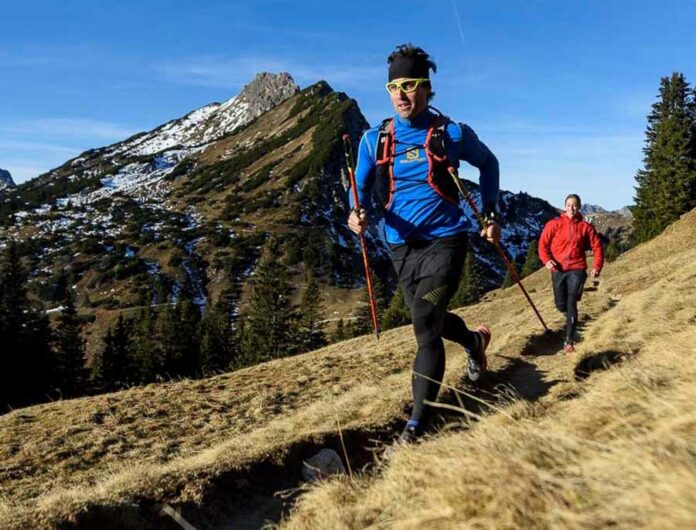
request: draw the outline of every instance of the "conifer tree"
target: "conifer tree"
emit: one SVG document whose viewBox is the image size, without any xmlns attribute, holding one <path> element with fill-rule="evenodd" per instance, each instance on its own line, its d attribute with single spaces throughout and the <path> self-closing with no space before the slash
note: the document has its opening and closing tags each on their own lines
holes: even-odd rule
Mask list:
<svg viewBox="0 0 696 530">
<path fill-rule="evenodd" d="M 340 318 L 337 323 L 336 328 L 331 336 L 331 342 L 333 343 L 342 341 L 346 339 L 345 331 L 344 326 L 344 322 L 342 318 Z"/>
<path fill-rule="evenodd" d="M 20 378 L 21 365 L 18 356 L 22 340 L 23 318 L 22 311 L 26 304 L 26 293 L 24 286 L 26 280 L 21 263 L 17 246 L 14 242 L 10 242 L 4 252 L 0 270 L 0 339 L 3 345 L 0 360 L 2 367 L 0 371 L 0 407 L 4 408 L 18 398 L 17 394 L 12 391 L 13 387 L 12 383 Z"/>
<path fill-rule="evenodd" d="M 315 274 L 319 273 L 323 264 L 322 245 L 324 238 L 323 230 L 318 226 L 313 226 L 310 230 L 307 238 L 305 242 L 305 247 L 303 251 L 303 260 L 306 268 L 309 273 Z"/>
<path fill-rule="evenodd" d="M 54 334 L 54 351 L 55 359 L 54 374 L 55 372 L 54 383 L 64 397 L 74 397 L 82 394 L 86 391 L 87 371 L 85 365 L 85 342 L 81 334 L 81 326 L 72 297 L 69 293 L 63 304 L 63 309 L 60 314 Z"/>
<path fill-rule="evenodd" d="M 116 325 L 108 329 L 103 341 L 103 347 L 95 356 L 92 367 L 92 379 L 95 385 L 99 390 L 108 392 L 126 387 L 132 382 L 129 376 L 132 372 L 131 364 L 130 337 L 132 322 L 119 315 Z"/>
<path fill-rule="evenodd" d="M 345 324 L 343 330 L 344 335 L 344 339 L 348 339 L 359 335 L 359 333 L 356 333 L 355 326 L 356 319 L 354 318 L 348 320 Z"/>
<path fill-rule="evenodd" d="M 607 262 L 612 262 L 616 260 L 620 254 L 620 250 L 616 239 L 612 238 L 609 243 L 604 250 L 604 257 Z"/>
<path fill-rule="evenodd" d="M 357 336 L 366 334 L 373 331 L 373 325 L 369 291 L 366 283 L 361 299 L 361 304 L 356 312 L 356 317 L 351 326 L 351 336 Z M 381 280 L 371 271 L 372 288 L 377 312 L 378 322 L 382 323 L 382 317 L 387 308 L 387 295 L 385 287 Z"/>
<path fill-rule="evenodd" d="M 320 320 L 321 308 L 321 301 L 319 287 L 313 274 L 309 272 L 299 311 L 298 334 L 298 341 L 299 351 L 304 352 L 313 350 L 325 345 L 327 342 Z"/>
<path fill-rule="evenodd" d="M 14 382 L 23 381 L 22 403 L 31 403 L 44 402 L 49 398 L 51 375 L 55 361 L 51 345 L 53 341 L 50 323 L 43 306 L 37 302 L 28 302 L 23 314 L 24 318 L 23 339 L 21 350 L 17 353 L 21 358 L 20 362 L 21 368 L 19 373 L 20 377 Z"/>
<path fill-rule="evenodd" d="M 653 104 L 648 119 L 644 152 L 644 167 L 637 172 L 635 204 L 632 208 L 636 239 L 640 242 L 650 239 L 661 232 L 665 227 L 687 211 L 696 206 L 696 95 L 684 78 L 683 74 L 674 72 L 672 76 L 662 78 L 658 101 Z"/>
<path fill-rule="evenodd" d="M 27 276 L 21 261 L 19 249 L 16 243 L 11 241 L 3 253 L 0 265 L 0 345 L 0 410 L 10 405 L 19 406 L 46 399 L 49 387 L 52 358 L 50 325 L 42 307 L 29 301 L 27 294 Z"/>
<path fill-rule="evenodd" d="M 457 290 L 450 301 L 449 308 L 451 309 L 477 303 L 480 299 L 483 293 L 482 278 L 478 271 L 472 249 L 469 245 Z"/>
<path fill-rule="evenodd" d="M 234 336 L 231 319 L 231 313 L 228 302 L 223 293 L 215 303 L 209 298 L 199 326 L 200 346 L 200 356 L 199 365 L 202 373 L 212 373 L 228 369 L 233 365 L 235 352 L 234 347 Z"/>
<path fill-rule="evenodd" d="M 175 306 L 168 304 L 161 313 L 157 323 L 161 347 L 162 369 L 165 374 L 171 377 L 178 376 L 192 376 L 200 371 L 199 362 L 198 323 L 200 319 L 200 313 L 198 307 L 190 300 L 188 289 L 182 289 Z"/>
<path fill-rule="evenodd" d="M 405 325 L 411 322 L 411 316 L 409 308 L 406 305 L 403 292 L 400 286 L 398 287 L 388 306 L 382 318 L 381 325 L 382 329 L 386 330 Z"/>
<path fill-rule="evenodd" d="M 286 267 L 280 262 L 277 242 L 272 237 L 267 244 L 256 271 L 252 297 L 245 319 L 243 341 L 244 363 L 253 364 L 266 360 L 281 357 L 295 353 L 297 348 L 293 341 L 296 336 L 297 317 L 290 296 L 292 291 Z"/>
<path fill-rule="evenodd" d="M 515 281 L 510 271 L 510 269 L 507 269 L 503 281 L 501 285 L 501 288 L 507 288 L 513 285 L 514 285 Z M 518 268 L 517 264 L 515 261 L 511 261 L 511 265 L 516 268 L 515 269 L 517 272 Z"/>
<path fill-rule="evenodd" d="M 132 327 L 131 345 L 130 352 L 132 360 L 132 366 L 133 372 L 131 376 L 133 380 L 139 383 L 147 383 L 155 380 L 157 375 L 162 372 L 164 363 L 162 358 L 162 354 L 159 342 L 157 338 L 156 318 L 148 302 L 145 307 L 141 308 L 138 313 Z"/>
<path fill-rule="evenodd" d="M 191 298 L 186 298 L 182 296 L 179 300 L 176 308 L 177 316 L 179 320 L 178 332 L 181 355 L 181 367 L 178 373 L 184 376 L 193 376 L 200 372 L 199 357 L 199 340 L 198 329 L 201 316 L 200 310 L 198 306 L 194 304 Z"/>
<path fill-rule="evenodd" d="M 524 278 L 535 272 L 541 268 L 542 264 L 540 259 L 538 255 L 538 245 L 537 240 L 532 240 L 523 266 L 520 275 L 521 278 Z"/>
<path fill-rule="evenodd" d="M 162 310 L 159 314 L 156 321 L 157 338 L 160 346 L 161 358 L 161 362 L 160 375 L 165 375 L 171 377 L 176 375 L 177 364 L 179 356 L 178 331 L 177 330 L 178 323 L 175 304 L 171 302 L 166 303 Z"/>
</svg>

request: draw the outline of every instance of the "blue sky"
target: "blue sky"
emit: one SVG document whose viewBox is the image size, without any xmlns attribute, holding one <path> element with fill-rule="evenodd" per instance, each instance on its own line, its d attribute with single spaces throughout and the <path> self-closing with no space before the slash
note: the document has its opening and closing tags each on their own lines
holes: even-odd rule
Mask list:
<svg viewBox="0 0 696 530">
<path fill-rule="evenodd" d="M 514 192 L 523 190 L 558 205 L 569 191 L 579 193 L 585 201 L 614 209 L 632 202 L 635 171 L 641 166 L 646 116 L 657 93 L 660 78 L 681 70 L 692 83 L 696 82 L 696 0 L 630 1 L 482 1 L 463 0 L 380 2 L 276 1 L 93 1 L 37 2 L 31 0 L 4 5 L 0 19 L 0 167 L 10 170 L 17 182 L 32 178 L 89 148 L 116 142 L 214 101 L 224 101 L 238 92 L 259 71 L 289 71 L 302 87 L 322 79 L 356 99 L 371 124 L 392 113 L 384 87 L 387 55 L 399 43 L 410 41 L 426 49 L 439 64 L 433 82 L 437 94 L 433 104 L 452 118 L 470 124 L 497 155 L 501 165 L 501 186 Z"/>
</svg>

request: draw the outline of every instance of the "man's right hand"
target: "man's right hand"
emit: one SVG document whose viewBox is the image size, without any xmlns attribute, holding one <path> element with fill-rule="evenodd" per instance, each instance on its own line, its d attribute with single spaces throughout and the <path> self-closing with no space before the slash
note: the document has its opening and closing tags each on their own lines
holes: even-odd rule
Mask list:
<svg viewBox="0 0 696 530">
<path fill-rule="evenodd" d="M 549 260 L 545 265 L 546 269 L 550 270 L 548 271 L 553 271 L 557 270 L 557 265 L 555 261 L 551 260 Z"/>
<path fill-rule="evenodd" d="M 351 231 L 358 235 L 360 235 L 364 232 L 367 225 L 367 217 L 365 209 L 361 208 L 359 211 L 354 209 L 352 209 L 348 219 L 348 226 Z"/>
</svg>

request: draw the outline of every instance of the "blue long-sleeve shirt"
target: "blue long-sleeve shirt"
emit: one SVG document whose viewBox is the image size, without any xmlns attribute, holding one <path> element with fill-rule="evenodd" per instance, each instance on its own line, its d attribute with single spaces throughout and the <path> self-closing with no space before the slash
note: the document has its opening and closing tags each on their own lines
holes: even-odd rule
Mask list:
<svg viewBox="0 0 696 530">
<path fill-rule="evenodd" d="M 396 145 L 393 171 L 395 183 L 395 191 L 391 204 L 384 214 L 387 240 L 389 244 L 402 244 L 408 239 L 435 239 L 455 235 L 465 230 L 467 222 L 461 207 L 442 199 L 427 182 L 428 163 L 424 147 L 429 126 L 434 115 L 429 109 L 412 120 L 406 120 L 395 114 L 394 119 Z M 499 168 L 497 159 L 484 143 L 480 141 L 472 129 L 466 125 L 449 121 L 445 134 L 445 147 L 450 164 L 458 169 L 460 159 L 480 169 L 481 195 L 484 209 L 494 208 L 498 201 L 499 185 Z M 355 178 L 361 205 L 370 204 L 369 198 L 374 187 L 376 163 L 376 147 L 379 127 L 374 127 L 366 131 L 360 141 Z"/>
</svg>

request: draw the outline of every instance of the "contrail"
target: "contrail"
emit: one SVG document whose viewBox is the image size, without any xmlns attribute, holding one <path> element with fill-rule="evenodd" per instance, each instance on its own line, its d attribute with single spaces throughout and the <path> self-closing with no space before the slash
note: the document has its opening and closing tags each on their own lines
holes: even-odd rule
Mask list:
<svg viewBox="0 0 696 530">
<path fill-rule="evenodd" d="M 455 17 L 457 24 L 461 40 L 464 47 L 466 48 L 466 42 L 462 26 L 461 24 L 457 6 L 456 1 L 457 0 L 452 0 L 452 4 L 454 9 L 455 15 Z"/>
<path fill-rule="evenodd" d="M 467 71 L 467 78 L 471 78 L 471 66 L 466 39 L 464 33 L 463 28 L 461 23 L 456 0 L 452 0 L 452 4 L 454 11 L 460 38 L 462 42 L 464 53 L 466 59 Z"/>
</svg>

